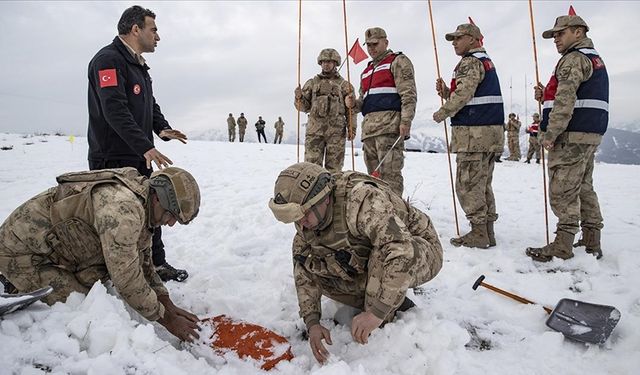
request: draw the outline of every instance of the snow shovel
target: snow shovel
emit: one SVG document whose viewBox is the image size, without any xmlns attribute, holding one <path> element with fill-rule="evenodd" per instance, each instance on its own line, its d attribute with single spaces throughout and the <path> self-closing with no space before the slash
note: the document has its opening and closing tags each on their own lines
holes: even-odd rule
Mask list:
<svg viewBox="0 0 640 375">
<path fill-rule="evenodd" d="M 379 170 L 382 164 L 387 157 L 402 137 L 402 135 L 400 135 L 396 140 L 391 147 L 387 152 L 374 170 L 370 175 L 374 177 L 379 179 L 380 177 L 380 172 Z"/>
<path fill-rule="evenodd" d="M 52 287 L 48 286 L 29 293 L 9 294 L 0 294 L 0 316 L 14 312 L 21 309 L 25 308 L 35 302 L 48 295 L 53 291 Z"/>
<path fill-rule="evenodd" d="M 618 309 L 612 306 L 594 304 L 566 298 L 560 300 L 554 309 L 544 306 L 542 306 L 549 316 L 546 322 L 548 327 L 561 333 L 567 338 L 581 342 L 597 344 L 603 344 L 608 338 L 620 319 L 621 315 Z M 481 275 L 476 281 L 473 286 L 473 290 L 477 290 L 478 286 L 482 286 L 499 294 L 506 296 L 524 304 L 537 304 L 534 302 L 498 288 L 484 282 L 485 276 Z"/>
<path fill-rule="evenodd" d="M 201 320 L 203 323 L 211 325 L 213 330 L 211 346 L 217 354 L 222 355 L 229 351 L 233 351 L 241 358 L 249 357 L 257 361 L 263 370 L 270 370 L 280 361 L 294 359 L 290 345 L 286 338 L 264 327 L 258 325 L 232 319 L 224 315 L 220 315 L 215 317 Z"/>
</svg>

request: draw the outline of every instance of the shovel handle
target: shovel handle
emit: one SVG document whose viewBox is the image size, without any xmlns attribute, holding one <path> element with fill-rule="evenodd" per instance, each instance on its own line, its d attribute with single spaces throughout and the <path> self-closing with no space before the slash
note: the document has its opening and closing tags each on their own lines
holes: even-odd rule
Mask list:
<svg viewBox="0 0 640 375">
<path fill-rule="evenodd" d="M 538 304 L 534 302 L 527 299 L 506 291 L 484 282 L 485 276 L 481 275 L 476 281 L 473 286 L 473 290 L 477 290 L 478 286 L 482 286 L 497 293 L 505 296 L 524 304 Z M 546 306 L 542 306 L 545 311 L 549 314 L 551 314 L 552 310 Z"/>
</svg>

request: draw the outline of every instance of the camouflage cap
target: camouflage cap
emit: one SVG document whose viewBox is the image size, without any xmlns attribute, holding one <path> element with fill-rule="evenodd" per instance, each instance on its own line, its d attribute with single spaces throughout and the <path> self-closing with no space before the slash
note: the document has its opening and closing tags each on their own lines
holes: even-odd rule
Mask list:
<svg viewBox="0 0 640 375">
<path fill-rule="evenodd" d="M 321 50 L 317 58 L 318 65 L 321 65 L 322 60 L 323 61 L 333 61 L 337 64 L 335 65 L 340 65 L 341 63 L 341 57 L 337 50 L 336 50 L 332 48 L 326 48 L 322 50 Z"/>
<path fill-rule="evenodd" d="M 386 39 L 387 37 L 385 30 L 379 27 L 374 27 L 367 29 L 365 32 L 365 43 L 376 43 L 381 39 Z"/>
<path fill-rule="evenodd" d="M 537 113 L 535 113 L 531 116 L 534 118 L 538 118 L 541 116 Z"/>
<path fill-rule="evenodd" d="M 515 118 L 516 116 L 516 114 L 514 113 L 510 113 L 509 116 L 509 118 Z"/>
<path fill-rule="evenodd" d="M 149 180 L 149 186 L 157 193 L 161 206 L 172 213 L 181 224 L 187 224 L 197 216 L 199 209 L 201 199 L 199 186 L 194 178 L 189 172 L 177 167 L 169 167 L 153 172 Z"/>
<path fill-rule="evenodd" d="M 478 40 L 482 39 L 483 37 L 479 28 L 475 25 L 467 23 L 468 24 L 462 24 L 458 26 L 454 32 L 445 35 L 445 39 L 448 41 L 453 41 L 457 37 L 464 35 L 469 35 Z"/>
<path fill-rule="evenodd" d="M 589 31 L 589 28 L 585 21 L 579 16 L 575 15 L 564 15 L 556 18 L 556 20 L 553 28 L 549 30 L 543 31 L 542 35 L 544 39 L 549 39 L 553 38 L 553 34 L 558 31 L 560 31 L 572 26 L 582 26 L 586 28 L 586 31 Z"/>
<path fill-rule="evenodd" d="M 305 162 L 292 165 L 281 172 L 276 180 L 274 188 L 274 198 L 270 199 L 269 203 L 269 207 L 278 221 L 286 223 L 291 223 L 299 220 L 303 218 L 307 211 L 317 204 L 331 192 L 334 186 L 333 180 L 329 172 L 316 164 Z"/>
</svg>

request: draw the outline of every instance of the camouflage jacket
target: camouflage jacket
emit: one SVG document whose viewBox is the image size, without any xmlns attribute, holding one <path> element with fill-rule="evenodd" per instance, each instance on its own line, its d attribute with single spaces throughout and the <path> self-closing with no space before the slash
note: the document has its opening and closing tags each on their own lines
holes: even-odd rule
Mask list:
<svg viewBox="0 0 640 375">
<path fill-rule="evenodd" d="M 404 295 L 411 282 L 414 262 L 414 248 L 411 242 L 412 236 L 421 236 L 431 243 L 440 241 L 429 217 L 397 196 L 382 182 L 357 172 L 341 172 L 336 175 L 336 187 L 333 192 L 331 206 L 327 212 L 328 219 L 324 227 L 314 230 L 304 230 L 299 225 L 293 241 L 294 276 L 301 316 L 308 328 L 319 322 L 321 315 L 321 296 L 323 292 L 343 294 L 364 294 L 364 308 L 380 318 L 385 318 L 393 308 L 392 303 L 400 294 Z M 384 272 L 380 280 L 368 274 L 368 262 L 375 252 L 382 252 Z"/>
<path fill-rule="evenodd" d="M 246 127 L 248 123 L 246 118 L 244 117 L 239 117 L 237 120 L 237 124 L 240 130 L 241 129 L 246 129 Z"/>
<path fill-rule="evenodd" d="M 416 105 L 417 101 L 417 92 L 414 72 L 414 68 L 410 59 L 405 54 L 399 54 L 393 61 L 391 65 L 391 71 L 394 78 L 395 84 L 401 99 L 401 112 L 391 111 L 381 111 L 368 113 L 364 118 L 362 125 L 362 140 L 372 137 L 385 134 L 393 134 L 398 135 L 400 125 L 405 125 L 410 127 L 415 116 Z M 364 98 L 364 94 L 361 87 L 354 109 L 358 113 L 361 111 Z M 386 52 L 373 61 L 374 66 L 394 51 L 388 49 Z"/>
<path fill-rule="evenodd" d="M 510 119 L 507 123 L 506 127 L 506 131 L 518 133 L 519 132 L 521 127 L 521 123 L 519 120 L 515 119 Z"/>
<path fill-rule="evenodd" d="M 590 78 L 593 73 L 593 66 L 590 60 L 583 54 L 577 51 L 572 51 L 562 56 L 555 69 L 555 74 L 558 80 L 558 85 L 552 110 L 549 116 L 549 121 L 546 132 L 539 133 L 544 137 L 540 141 L 547 141 L 560 142 L 565 141 L 571 143 L 594 144 L 600 144 L 602 139 L 602 135 L 594 133 L 576 132 L 565 132 L 573 113 L 576 100 L 578 87 Z M 594 48 L 593 41 L 589 38 L 584 38 L 568 48 L 567 51 L 580 48 Z"/>
<path fill-rule="evenodd" d="M 448 89 L 445 90 L 445 94 L 446 103 L 437 111 L 448 117 L 452 117 L 459 111 L 472 99 L 477 88 L 484 78 L 485 72 L 482 62 L 478 59 L 474 57 L 467 56 L 462 58 L 455 69 L 456 88 L 453 93 Z M 497 124 L 494 126 L 455 126 L 451 127 L 452 138 L 451 139 L 451 151 L 455 153 L 462 152 L 502 152 L 504 141 L 504 124 Z M 485 48 L 477 48 L 469 51 L 469 53 L 480 52 L 486 52 Z"/>
<path fill-rule="evenodd" d="M 228 127 L 230 129 L 235 129 L 236 125 L 236 123 L 235 119 L 231 116 L 230 115 L 227 119 Z"/>
<path fill-rule="evenodd" d="M 279 120 L 275 122 L 274 126 L 277 132 L 281 132 L 283 131 L 284 123 L 282 120 Z"/>
</svg>

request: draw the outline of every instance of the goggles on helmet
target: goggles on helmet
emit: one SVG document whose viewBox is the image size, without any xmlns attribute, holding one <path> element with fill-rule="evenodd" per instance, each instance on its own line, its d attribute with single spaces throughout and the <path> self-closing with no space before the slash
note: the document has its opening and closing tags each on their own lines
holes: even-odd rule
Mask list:
<svg viewBox="0 0 640 375">
<path fill-rule="evenodd" d="M 154 189 L 159 200 L 161 207 L 173 214 L 181 223 L 180 216 L 180 209 L 178 201 L 172 184 L 168 177 L 160 175 L 150 179 L 150 187 Z"/>
</svg>

